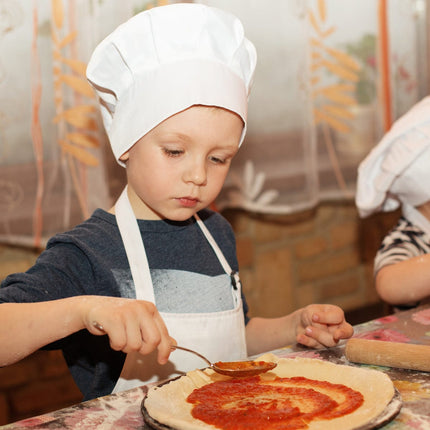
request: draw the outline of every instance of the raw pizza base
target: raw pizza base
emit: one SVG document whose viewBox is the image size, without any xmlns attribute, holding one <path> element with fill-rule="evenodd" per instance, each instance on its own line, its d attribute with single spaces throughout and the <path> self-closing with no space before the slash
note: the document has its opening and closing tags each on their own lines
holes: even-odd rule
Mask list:
<svg viewBox="0 0 430 430">
<path fill-rule="evenodd" d="M 322 420 L 309 423 L 308 430 L 348 430 L 364 428 L 372 428 L 367 425 L 374 422 L 377 417 L 379 421 L 385 422 L 395 416 L 401 408 L 401 400 L 391 380 L 385 373 L 371 369 L 335 364 L 323 360 L 304 358 L 279 358 L 272 354 L 265 354 L 256 360 L 275 361 L 279 364 L 276 368 L 264 375 L 264 378 L 273 378 L 274 374 L 280 377 L 290 377 L 301 376 L 311 379 L 325 381 L 336 384 L 342 384 L 360 392 L 364 398 L 364 403 L 355 411 L 345 416 L 327 421 Z M 186 401 L 189 394 L 195 389 L 219 380 L 225 380 L 229 378 L 215 373 L 210 369 L 192 371 L 181 377 L 163 385 L 150 388 L 143 404 L 144 415 L 150 418 L 149 424 L 156 424 L 155 428 L 171 428 L 179 430 L 190 430 L 213 429 L 216 428 L 192 417 L 191 412 L 193 405 Z"/>
</svg>

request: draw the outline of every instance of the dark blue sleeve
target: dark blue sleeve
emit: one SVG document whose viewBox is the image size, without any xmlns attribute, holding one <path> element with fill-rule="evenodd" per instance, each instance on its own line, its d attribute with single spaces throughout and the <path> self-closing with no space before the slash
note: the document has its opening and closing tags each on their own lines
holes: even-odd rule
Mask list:
<svg viewBox="0 0 430 430">
<path fill-rule="evenodd" d="M 35 302 L 53 300 L 75 295 L 84 294 L 90 294 L 90 292 L 84 292 L 83 279 L 88 280 L 88 285 L 91 285 L 91 269 L 88 261 L 76 247 L 66 244 L 59 244 L 54 248 L 45 250 L 39 257 L 34 265 L 25 272 L 12 274 L 5 278 L 1 284 L 0 293 L 0 302 Z"/>
</svg>

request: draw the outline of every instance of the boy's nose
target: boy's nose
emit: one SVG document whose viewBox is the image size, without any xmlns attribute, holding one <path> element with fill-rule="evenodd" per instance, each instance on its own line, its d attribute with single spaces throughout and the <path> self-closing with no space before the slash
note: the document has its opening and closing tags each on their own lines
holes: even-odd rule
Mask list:
<svg viewBox="0 0 430 430">
<path fill-rule="evenodd" d="M 184 182 L 191 182 L 195 184 L 200 186 L 205 185 L 207 181 L 207 177 L 206 166 L 204 162 L 192 162 L 187 168 L 184 172 L 183 176 Z"/>
</svg>

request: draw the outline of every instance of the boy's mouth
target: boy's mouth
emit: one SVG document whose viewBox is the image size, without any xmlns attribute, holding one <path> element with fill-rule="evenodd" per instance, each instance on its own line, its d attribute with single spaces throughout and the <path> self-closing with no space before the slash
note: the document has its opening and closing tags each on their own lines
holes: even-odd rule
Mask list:
<svg viewBox="0 0 430 430">
<path fill-rule="evenodd" d="M 190 208 L 194 207 L 198 204 L 199 200 L 197 198 L 189 197 L 181 197 L 179 198 L 178 199 L 179 203 L 184 207 L 186 207 Z"/>
</svg>

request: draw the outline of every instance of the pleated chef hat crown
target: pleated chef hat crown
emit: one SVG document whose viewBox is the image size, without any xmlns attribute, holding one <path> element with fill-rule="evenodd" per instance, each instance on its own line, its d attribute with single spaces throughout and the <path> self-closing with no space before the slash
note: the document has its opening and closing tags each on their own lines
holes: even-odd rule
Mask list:
<svg viewBox="0 0 430 430">
<path fill-rule="evenodd" d="M 96 47 L 87 67 L 87 78 L 98 94 L 103 121 L 114 154 L 120 165 L 119 157 L 129 149 L 138 140 L 162 121 L 195 104 L 222 107 L 237 113 L 244 121 L 241 144 L 246 130 L 248 98 L 256 63 L 256 52 L 252 43 L 244 37 L 243 26 L 237 18 L 229 13 L 200 4 L 183 3 L 157 7 L 137 14 L 115 30 Z"/>
<path fill-rule="evenodd" d="M 365 217 L 379 211 L 391 211 L 396 209 L 402 204 L 417 206 L 430 200 L 430 97 L 426 97 L 414 106 L 394 124 L 390 130 L 361 163 L 358 169 L 358 173 L 356 197 L 356 205 L 361 217 Z"/>
</svg>

